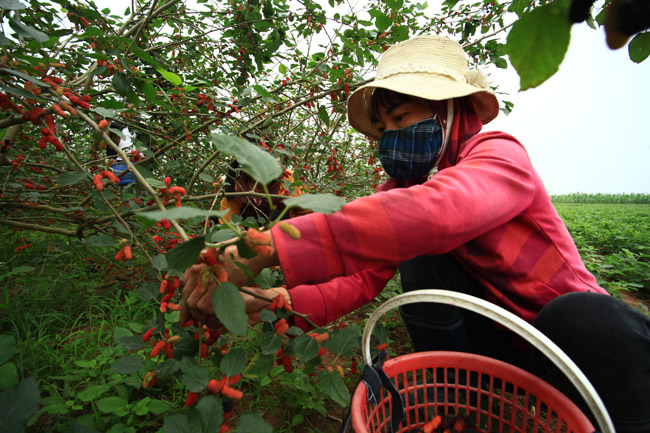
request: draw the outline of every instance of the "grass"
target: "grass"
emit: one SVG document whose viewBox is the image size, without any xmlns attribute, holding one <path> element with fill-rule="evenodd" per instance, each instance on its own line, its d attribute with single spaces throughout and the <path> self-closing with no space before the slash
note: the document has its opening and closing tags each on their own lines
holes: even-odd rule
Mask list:
<svg viewBox="0 0 650 433">
<path fill-rule="evenodd" d="M 102 253 L 108 255 L 109 251 L 91 251 L 78 242 L 70 244 L 57 238 L 33 234 L 28 241 L 29 248 L 14 253 L 16 243 L 24 242 L 22 236 L 4 236 L 9 239 L 0 250 L 0 262 L 5 271 L 0 276 L 2 295 L 0 302 L 0 334 L 13 336 L 17 343 L 17 350 L 11 361 L 15 365 L 18 381 L 34 375 L 38 378 L 43 404 L 59 404 L 61 417 L 75 416 L 93 411 L 93 406 L 74 403 L 74 396 L 103 373 L 98 367 L 98 359 L 113 360 L 113 330 L 131 323 L 145 323 L 153 317 L 155 304 L 141 302 L 135 289 L 143 273 L 133 267 L 123 266 L 109 270 L 109 266 L 101 260 L 89 260 L 90 254 L 100 258 Z M 39 422 L 36 431 L 56 431 L 57 422 L 50 418 L 47 422 Z M 93 368 L 82 367 L 92 364 Z"/>
</svg>

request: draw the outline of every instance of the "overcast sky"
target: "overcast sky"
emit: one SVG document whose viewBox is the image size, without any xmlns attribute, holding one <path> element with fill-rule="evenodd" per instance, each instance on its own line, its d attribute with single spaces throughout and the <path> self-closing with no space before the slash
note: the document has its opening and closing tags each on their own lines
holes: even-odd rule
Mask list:
<svg viewBox="0 0 650 433">
<path fill-rule="evenodd" d="M 613 52 L 607 48 L 603 29 L 594 30 L 583 24 L 573 26 L 571 41 L 566 57 L 555 75 L 536 89 L 518 92 L 519 80 L 514 69 L 492 71 L 490 78 L 511 94 L 506 98 L 516 104 L 513 111 L 508 117 L 501 112 L 493 122 L 485 126 L 483 130 L 502 130 L 515 136 L 527 149 L 533 163 L 551 194 L 582 193 L 650 193 L 650 137 L 648 133 L 650 112 L 647 101 L 650 96 L 650 58 L 638 65 L 629 59 L 627 46 Z"/>
</svg>

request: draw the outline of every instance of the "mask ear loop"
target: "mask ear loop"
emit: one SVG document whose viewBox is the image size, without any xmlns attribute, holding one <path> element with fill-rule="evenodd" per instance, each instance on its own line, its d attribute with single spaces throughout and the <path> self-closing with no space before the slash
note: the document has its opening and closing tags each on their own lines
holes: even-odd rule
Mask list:
<svg viewBox="0 0 650 433">
<path fill-rule="evenodd" d="M 445 120 L 442 124 L 443 132 L 444 135 L 442 147 L 439 155 L 434 165 L 427 176 L 427 180 L 429 180 L 439 171 L 438 168 L 439 164 L 443 157 L 446 151 L 450 138 L 454 117 L 454 100 L 450 98 L 447 102 L 447 116 Z"/>
</svg>

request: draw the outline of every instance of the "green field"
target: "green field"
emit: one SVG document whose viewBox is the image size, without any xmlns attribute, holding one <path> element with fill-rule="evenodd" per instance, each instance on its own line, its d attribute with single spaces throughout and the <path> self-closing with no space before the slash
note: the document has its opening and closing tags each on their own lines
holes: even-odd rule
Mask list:
<svg viewBox="0 0 650 433">
<path fill-rule="evenodd" d="M 646 297 L 650 297 L 650 234 L 647 229 L 650 225 L 650 204 L 623 204 L 591 203 L 583 204 L 555 202 L 555 206 L 573 237 L 589 270 L 598 278 L 600 284 L 614 294 L 623 291 L 637 292 Z"/>
</svg>

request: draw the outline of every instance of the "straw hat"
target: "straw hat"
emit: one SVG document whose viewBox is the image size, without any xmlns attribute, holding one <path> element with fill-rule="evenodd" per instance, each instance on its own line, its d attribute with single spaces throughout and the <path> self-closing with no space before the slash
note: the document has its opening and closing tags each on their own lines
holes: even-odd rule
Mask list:
<svg viewBox="0 0 650 433">
<path fill-rule="evenodd" d="M 479 71 L 469 71 L 467 57 L 461 45 L 449 38 L 435 35 L 423 35 L 397 44 L 389 48 L 380 59 L 375 80 L 357 89 L 348 99 L 348 116 L 351 126 L 361 133 L 376 139 L 381 135 L 371 121 L 371 98 L 375 88 L 383 88 L 405 94 L 432 100 L 444 100 L 462 97 L 468 97 L 483 124 L 490 122 L 498 115 L 499 105 L 497 98 L 490 90 L 485 76 Z"/>
</svg>

